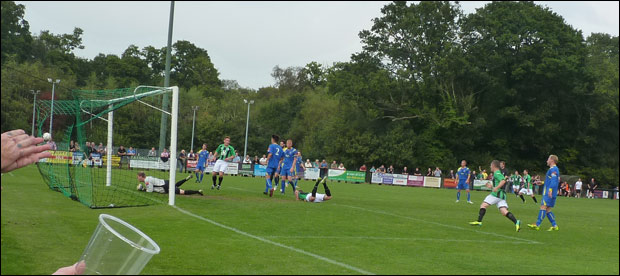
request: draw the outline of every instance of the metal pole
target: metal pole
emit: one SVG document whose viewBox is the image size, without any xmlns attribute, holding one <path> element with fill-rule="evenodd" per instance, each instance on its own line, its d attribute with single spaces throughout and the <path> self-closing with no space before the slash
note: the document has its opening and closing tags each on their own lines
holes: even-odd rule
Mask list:
<svg viewBox="0 0 620 276">
<path fill-rule="evenodd" d="M 244 153 L 243 158 L 245 158 L 247 154 L 248 135 L 249 122 L 250 106 L 251 102 L 247 102 L 248 106 L 248 109 L 246 123 L 245 143 L 244 149 Z"/>
<path fill-rule="evenodd" d="M 194 142 L 194 136 L 195 122 L 196 112 L 198 108 L 198 106 L 192 106 L 193 112 L 193 118 L 192 135 L 191 146 L 190 150 L 194 149 L 193 148 Z"/>
<path fill-rule="evenodd" d="M 170 72 L 171 54 L 172 35 L 173 31 L 174 11 L 174 1 L 171 1 L 170 12 L 169 25 L 167 47 L 166 59 L 165 70 L 165 76 L 164 87 L 169 87 Z M 160 140 L 159 147 L 160 153 L 165 146 L 167 129 L 167 114 L 162 113 L 161 117 L 160 134 Z M 162 107 L 163 110 L 168 110 L 169 102 L 168 98 L 167 93 L 163 94 Z"/>
<path fill-rule="evenodd" d="M 170 163 L 169 171 L 170 169 L 169 188 L 169 205 L 174 206 L 175 204 L 175 191 L 176 175 L 177 153 L 177 141 L 178 119 L 179 88 L 176 86 L 172 87 L 173 91 L 172 95 L 171 122 L 171 134 L 170 157 L 169 161 Z"/>
<path fill-rule="evenodd" d="M 40 93 L 40 90 L 37 90 L 36 92 L 33 90 L 31 90 L 31 94 L 32 92 L 34 96 L 33 109 L 33 113 L 32 126 L 32 130 L 31 134 L 32 136 L 36 136 L 35 133 L 35 120 L 36 112 L 35 114 L 36 106 L 36 98 L 38 93 Z"/>
<path fill-rule="evenodd" d="M 108 114 L 108 124 L 107 143 L 106 156 L 107 160 L 106 165 L 106 186 L 111 186 L 112 178 L 112 166 L 113 144 L 113 115 L 114 111 L 110 111 Z M 113 105 L 109 105 L 110 110 L 114 109 L 113 108 Z"/>
<path fill-rule="evenodd" d="M 52 82 L 53 86 L 52 94 L 51 107 L 50 123 L 49 130 L 50 136 L 51 134 L 53 138 L 52 129 L 53 118 L 54 110 L 54 105 L 55 87 L 55 82 Z"/>
</svg>

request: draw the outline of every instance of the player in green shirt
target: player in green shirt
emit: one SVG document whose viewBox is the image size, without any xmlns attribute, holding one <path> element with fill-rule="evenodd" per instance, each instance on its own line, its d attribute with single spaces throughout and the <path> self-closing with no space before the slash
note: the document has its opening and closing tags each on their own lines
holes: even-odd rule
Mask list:
<svg viewBox="0 0 620 276">
<path fill-rule="evenodd" d="M 498 160 L 493 160 L 490 167 L 493 174 L 493 184 L 487 184 L 487 188 L 492 188 L 492 192 L 487 196 L 483 202 L 480 207 L 478 220 L 473 222 L 468 223 L 472 226 L 482 226 L 482 220 L 486 212 L 486 208 L 491 205 L 497 205 L 501 214 L 511 220 L 515 225 L 517 233 L 520 229 L 520 220 L 517 220 L 512 213 L 508 211 L 508 206 L 506 200 L 506 193 L 504 189 L 506 182 L 504 175 L 500 172 L 500 164 Z"/>
<path fill-rule="evenodd" d="M 223 177 L 228 165 L 228 161 L 231 161 L 235 155 L 235 151 L 233 147 L 229 145 L 230 143 L 230 136 L 225 136 L 224 143 L 219 145 L 216 149 L 213 156 L 213 160 L 217 160 L 214 166 L 212 179 L 213 183 L 211 189 L 214 189 L 216 185 L 217 175 L 219 172 L 219 183 L 217 186 L 217 190 L 220 190 L 223 179 Z"/>
<path fill-rule="evenodd" d="M 521 187 L 522 179 L 521 174 L 520 176 L 519 171 L 515 171 L 515 173 L 511 176 L 513 185 L 512 190 L 516 197 L 518 197 L 518 194 Z"/>
<path fill-rule="evenodd" d="M 532 180 L 530 175 L 529 174 L 528 170 L 524 170 L 523 173 L 524 186 L 520 189 L 519 194 L 519 195 L 522 200 L 525 204 L 525 200 L 523 196 L 525 194 L 531 196 L 534 202 L 537 203 L 537 200 L 533 192 L 532 187 Z"/>
</svg>

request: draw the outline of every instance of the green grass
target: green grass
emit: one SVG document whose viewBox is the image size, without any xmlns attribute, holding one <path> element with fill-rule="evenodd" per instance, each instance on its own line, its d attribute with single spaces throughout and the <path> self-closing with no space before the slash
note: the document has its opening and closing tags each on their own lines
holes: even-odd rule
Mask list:
<svg viewBox="0 0 620 276">
<path fill-rule="evenodd" d="M 495 207 L 489 208 L 482 228 L 472 228 L 466 223 L 477 218 L 479 204 L 488 193 L 472 192 L 473 205 L 455 202 L 455 190 L 433 189 L 341 183 L 330 183 L 334 200 L 319 204 L 296 202 L 290 188 L 285 196 L 265 197 L 262 193 L 265 184 L 262 178 L 226 177 L 221 191 L 208 190 L 210 177 L 200 186 L 191 179 L 183 189 L 206 189 L 206 196 L 177 196 L 177 205 L 184 210 L 243 232 L 326 258 L 344 265 L 329 263 L 298 251 L 268 243 L 195 218 L 166 205 L 128 208 L 91 209 L 47 188 L 35 167 L 31 166 L 2 176 L 1 215 L 1 274 L 50 274 L 58 268 L 77 262 L 97 223 L 98 214 L 105 213 L 116 216 L 137 227 L 156 241 L 162 249 L 144 269 L 143 274 L 360 274 L 351 268 L 381 274 L 618 274 L 619 244 L 619 201 L 559 198 L 554 210 L 560 227 L 558 232 L 523 230 L 518 234 L 509 220 L 501 216 Z M 524 224 L 536 221 L 538 206 L 530 201 L 525 204 L 515 197 L 508 197 L 511 210 Z M 311 183 L 304 181 L 300 186 L 305 190 L 311 190 Z M 549 228 L 549 221 L 544 221 L 543 228 Z"/>
</svg>

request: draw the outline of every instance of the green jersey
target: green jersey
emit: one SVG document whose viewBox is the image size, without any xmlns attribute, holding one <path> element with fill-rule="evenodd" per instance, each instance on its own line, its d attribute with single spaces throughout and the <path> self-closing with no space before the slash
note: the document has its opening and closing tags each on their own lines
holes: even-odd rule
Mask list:
<svg viewBox="0 0 620 276">
<path fill-rule="evenodd" d="M 235 151 L 233 147 L 229 145 L 227 146 L 223 145 L 225 144 L 220 144 L 217 148 L 215 152 L 218 154 L 218 160 L 225 160 L 225 159 L 230 157 L 235 156 Z"/>
<path fill-rule="evenodd" d="M 526 189 L 532 189 L 531 182 L 531 176 L 528 174 L 524 176 L 524 180 L 525 184 L 524 184 Z"/>
<path fill-rule="evenodd" d="M 517 186 L 520 185 L 521 181 L 522 181 L 522 177 L 519 175 L 513 175 L 512 178 L 513 185 Z"/>
<path fill-rule="evenodd" d="M 493 188 L 497 187 L 501 182 L 501 181 L 505 179 L 505 178 L 501 171 L 500 170 L 496 170 L 493 175 L 494 179 L 493 182 Z M 501 199 L 506 199 L 506 194 L 503 188 L 503 187 L 499 189 L 498 188 L 497 192 L 493 192 L 490 194 Z"/>
</svg>

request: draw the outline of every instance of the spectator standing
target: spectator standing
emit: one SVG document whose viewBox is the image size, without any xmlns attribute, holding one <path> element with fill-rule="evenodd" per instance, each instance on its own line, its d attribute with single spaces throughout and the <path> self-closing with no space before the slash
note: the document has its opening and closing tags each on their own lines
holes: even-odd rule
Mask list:
<svg viewBox="0 0 620 276">
<path fill-rule="evenodd" d="M 433 173 L 431 168 L 430 167 L 427 169 L 427 174 L 425 175 L 429 177 L 433 176 Z"/>
<path fill-rule="evenodd" d="M 394 174 L 394 170 L 393 165 L 390 165 L 387 170 L 387 173 L 392 174 Z"/>
<path fill-rule="evenodd" d="M 69 146 L 69 151 L 71 152 L 75 152 L 75 144 L 73 140 L 71 140 Z"/>
<path fill-rule="evenodd" d="M 375 173 L 377 171 L 374 165 L 373 165 L 369 171 L 371 173 Z"/>
<path fill-rule="evenodd" d="M 196 155 L 193 151 L 193 149 L 190 149 L 190 151 L 187 156 L 187 159 L 190 160 L 196 160 Z"/>
<path fill-rule="evenodd" d="M 258 156 L 255 156 L 253 162 L 253 164 L 259 164 L 259 160 Z"/>
<path fill-rule="evenodd" d="M 438 168 L 440 167 L 436 167 L 435 171 L 434 172 L 434 176 L 437 177 L 441 177 L 441 173 L 442 173 L 440 169 Z"/>
<path fill-rule="evenodd" d="M 129 169 L 134 169 L 132 168 L 131 167 L 131 160 L 135 155 L 136 157 L 136 150 L 130 146 L 128 150 L 127 151 L 127 157 L 128 165 Z"/>
<path fill-rule="evenodd" d="M 327 175 L 328 165 L 325 159 L 323 159 L 320 165 L 320 177 L 323 178 L 324 178 L 325 175 Z"/>
<path fill-rule="evenodd" d="M 308 158 L 304 165 L 305 168 L 312 168 L 313 166 L 309 159 Z"/>
<path fill-rule="evenodd" d="M 179 172 L 184 173 L 182 172 L 187 172 L 187 157 L 186 153 L 184 149 L 183 148 L 178 157 L 179 163 L 180 163 Z"/>
<path fill-rule="evenodd" d="M 417 166 L 414 173 L 415 176 L 421 176 L 422 175 L 420 170 Z"/>
<path fill-rule="evenodd" d="M 380 173 L 386 173 L 386 169 L 384 165 L 383 164 L 378 168 L 377 172 Z"/>
<path fill-rule="evenodd" d="M 122 168 L 122 164 L 127 163 L 127 155 L 126 157 L 127 152 L 123 145 L 121 145 L 118 150 L 117 153 L 117 155 L 120 157 L 119 168 L 123 169 Z"/>
<path fill-rule="evenodd" d="M 340 165 L 338 167 L 339 170 L 346 170 L 345 165 L 344 167 L 343 163 L 340 163 Z"/>
<path fill-rule="evenodd" d="M 583 185 L 581 178 L 579 178 L 577 182 L 575 184 L 575 196 L 576 198 L 580 198 L 581 191 L 582 187 L 582 183 Z"/>
<path fill-rule="evenodd" d="M 170 157 L 170 153 L 166 150 L 168 149 L 164 148 L 160 156 L 161 161 L 165 163 L 168 162 L 168 161 Z M 164 171 L 164 169 L 161 170 Z"/>
<path fill-rule="evenodd" d="M 150 151 L 149 151 L 147 156 L 150 157 L 157 157 L 157 153 L 155 149 L 155 147 L 152 147 Z"/>
<path fill-rule="evenodd" d="M 261 159 L 260 158 L 259 162 L 261 165 L 266 165 L 267 160 L 266 155 L 263 155 Z"/>
<path fill-rule="evenodd" d="M 359 171 L 366 172 L 367 170 L 366 166 L 365 165 L 364 163 L 359 169 Z"/>
<path fill-rule="evenodd" d="M 313 162 L 312 167 L 317 168 L 319 168 L 319 165 L 320 163 L 318 159 L 317 159 Z"/>
<path fill-rule="evenodd" d="M 597 182 L 596 184 L 595 178 L 591 178 L 590 182 L 588 184 L 588 198 L 594 198 L 594 192 L 597 187 Z"/>
<path fill-rule="evenodd" d="M 331 165 L 331 169 L 337 169 L 338 167 L 336 160 L 335 159 Z"/>
<path fill-rule="evenodd" d="M 238 153 L 236 153 L 234 159 L 233 157 L 232 162 L 236 163 L 240 163 L 241 162 L 241 158 L 239 157 Z"/>
<path fill-rule="evenodd" d="M 243 160 L 243 164 L 251 164 L 252 162 L 249 155 L 246 155 L 245 159 Z"/>
<path fill-rule="evenodd" d="M 450 177 L 451 179 L 455 179 L 455 177 L 456 179 L 455 174 L 453 170 L 450 170 Z"/>
<path fill-rule="evenodd" d="M 406 166 L 405 167 L 404 166 L 401 174 L 406 175 L 410 174 L 408 172 L 408 170 Z"/>
</svg>

